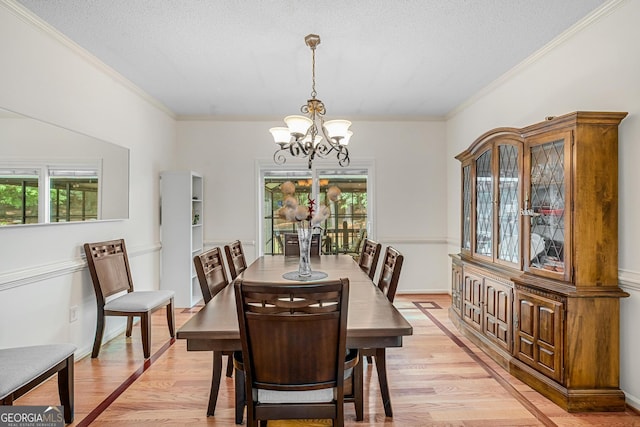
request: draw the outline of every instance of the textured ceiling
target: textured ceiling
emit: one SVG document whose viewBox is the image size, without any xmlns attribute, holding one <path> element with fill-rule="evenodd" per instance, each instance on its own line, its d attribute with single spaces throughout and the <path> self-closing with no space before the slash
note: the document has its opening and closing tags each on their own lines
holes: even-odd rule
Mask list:
<svg viewBox="0 0 640 427">
<path fill-rule="evenodd" d="M 165 105 L 177 115 L 272 116 L 295 114 L 311 93 L 311 52 L 303 40 L 308 33 L 320 34 L 322 40 L 316 51 L 316 87 L 319 97 L 327 106 L 327 117 L 387 116 L 442 117 L 605 3 L 603 0 L 200 0 L 18 0 L 21 4 Z"/>
</svg>

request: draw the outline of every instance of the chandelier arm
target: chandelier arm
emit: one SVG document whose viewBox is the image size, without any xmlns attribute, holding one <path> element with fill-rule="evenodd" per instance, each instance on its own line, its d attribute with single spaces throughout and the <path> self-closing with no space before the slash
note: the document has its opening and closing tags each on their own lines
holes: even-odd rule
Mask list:
<svg viewBox="0 0 640 427">
<path fill-rule="evenodd" d="M 338 150 L 337 157 L 339 165 L 343 167 L 349 165 L 350 163 L 349 152 L 347 147 L 341 144 Z"/>
<path fill-rule="evenodd" d="M 282 165 L 286 163 L 286 157 L 283 152 L 287 150 L 287 148 L 281 145 L 280 149 L 276 150 L 274 153 L 273 157 L 274 163 L 278 165 Z"/>
<path fill-rule="evenodd" d="M 307 148 L 304 143 L 303 144 L 301 140 L 296 140 L 293 142 L 289 143 L 289 151 L 292 156 L 297 157 L 306 157 L 309 153 L 308 149 Z"/>
</svg>

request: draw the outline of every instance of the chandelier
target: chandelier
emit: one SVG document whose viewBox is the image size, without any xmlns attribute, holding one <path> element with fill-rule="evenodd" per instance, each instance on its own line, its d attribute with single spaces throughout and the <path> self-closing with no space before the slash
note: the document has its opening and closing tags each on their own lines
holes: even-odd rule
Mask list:
<svg viewBox="0 0 640 427">
<path fill-rule="evenodd" d="M 279 147 L 274 154 L 274 162 L 280 165 L 285 163 L 287 151 L 292 157 L 308 158 L 308 166 L 310 170 L 315 157 L 325 158 L 335 152 L 336 157 L 340 166 L 348 166 L 350 162 L 347 145 L 352 134 L 349 128 L 351 122 L 347 120 L 336 120 L 324 121 L 325 109 L 324 103 L 316 97 L 317 93 L 315 87 L 315 50 L 320 41 L 320 37 L 314 34 L 310 34 L 305 37 L 305 42 L 312 52 L 312 85 L 311 98 L 301 108 L 301 112 L 305 115 L 292 115 L 284 118 L 287 127 L 274 127 L 269 130 L 273 136 L 275 142 Z"/>
</svg>

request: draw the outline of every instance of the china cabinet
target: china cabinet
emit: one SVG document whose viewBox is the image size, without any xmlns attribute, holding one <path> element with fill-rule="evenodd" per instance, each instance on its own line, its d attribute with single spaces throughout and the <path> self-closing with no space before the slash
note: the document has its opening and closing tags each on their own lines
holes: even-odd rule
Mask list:
<svg viewBox="0 0 640 427">
<path fill-rule="evenodd" d="M 568 411 L 616 411 L 625 409 L 624 393 L 619 389 L 619 299 L 628 295 L 618 287 L 618 204 L 618 126 L 627 113 L 609 112 L 574 112 L 523 128 L 498 128 L 485 133 L 456 158 L 461 162 L 461 252 L 452 256 L 452 302 L 450 317 L 459 329 L 503 367 Z"/>
<path fill-rule="evenodd" d="M 161 211 L 161 241 L 162 245 L 161 260 L 161 273 L 160 288 L 175 291 L 175 307 L 193 307 L 202 297 L 193 261 L 194 256 L 200 254 L 203 249 L 203 179 L 201 175 L 190 171 L 166 171 L 161 173 L 160 179 Z"/>
</svg>

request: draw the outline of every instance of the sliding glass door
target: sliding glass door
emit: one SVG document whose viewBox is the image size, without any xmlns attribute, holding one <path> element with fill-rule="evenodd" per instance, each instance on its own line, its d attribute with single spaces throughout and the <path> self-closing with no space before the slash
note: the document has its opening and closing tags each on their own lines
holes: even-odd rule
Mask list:
<svg viewBox="0 0 640 427">
<path fill-rule="evenodd" d="M 278 210 L 283 207 L 284 197 L 280 186 L 289 180 L 295 187 L 295 197 L 299 204 L 308 205 L 308 198 L 315 200 L 316 208 L 327 206 L 331 214 L 321 225 L 321 250 L 323 254 L 345 253 L 354 255 L 359 253 L 363 239 L 372 233 L 372 224 L 371 179 L 372 167 L 330 169 L 326 168 L 309 170 L 287 170 L 263 167 L 260 174 L 262 194 L 261 219 L 261 250 L 264 255 L 274 255 L 283 254 L 283 233 L 296 232 L 297 222 L 281 218 L 278 214 Z M 328 193 L 333 194 L 340 193 L 335 201 L 328 197 Z"/>
</svg>

